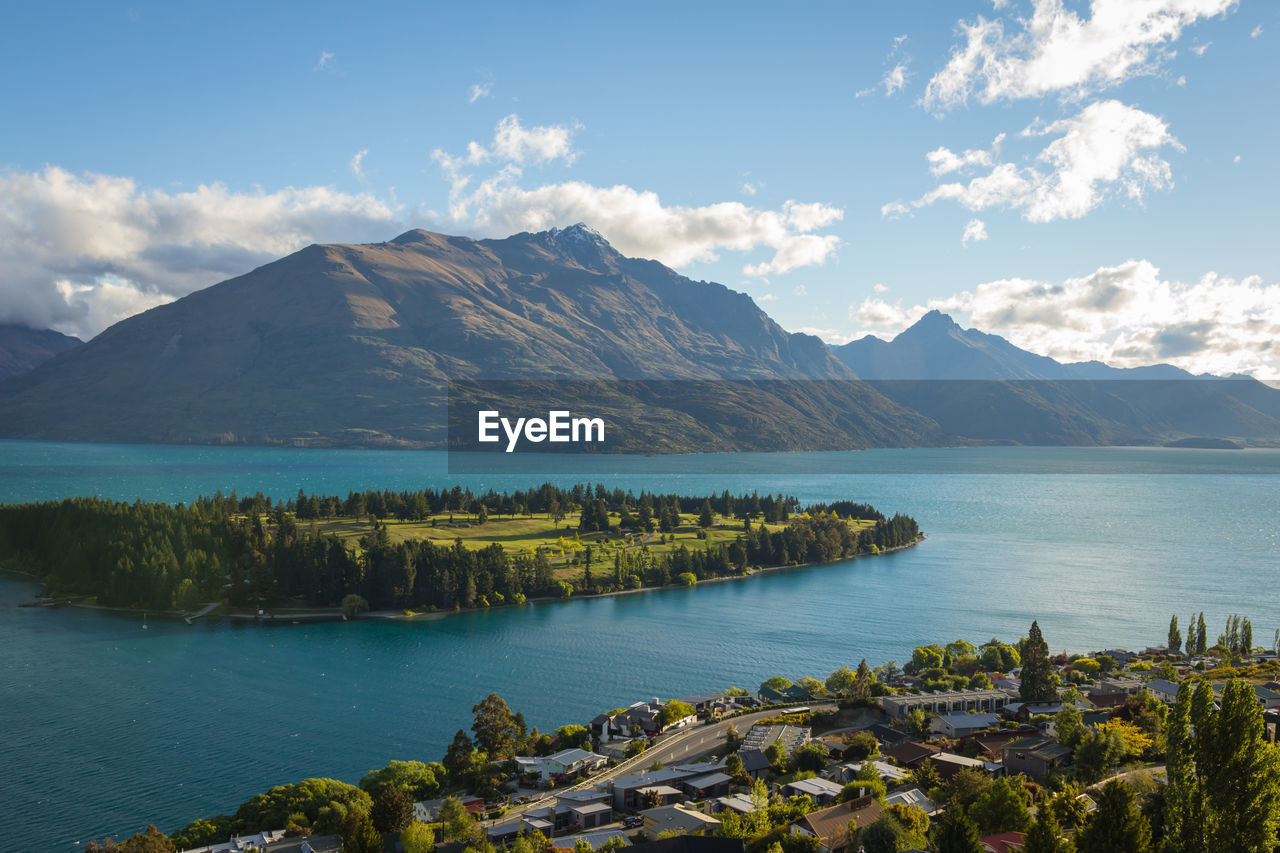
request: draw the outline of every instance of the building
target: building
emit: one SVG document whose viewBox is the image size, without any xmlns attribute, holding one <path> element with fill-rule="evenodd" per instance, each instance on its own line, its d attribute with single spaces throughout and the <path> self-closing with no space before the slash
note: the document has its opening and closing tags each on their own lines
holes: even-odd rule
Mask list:
<svg viewBox="0 0 1280 853">
<path fill-rule="evenodd" d="M 919 767 L 930 756 L 942 751 L 940 747 L 931 744 L 927 744 L 914 741 L 908 741 L 883 750 L 883 755 L 893 760 L 900 766 L 912 769 Z"/>
<path fill-rule="evenodd" d="M 644 830 L 651 836 L 666 832 L 691 835 L 705 835 L 714 833 L 721 826 L 721 820 L 681 805 L 671 805 L 650 809 L 640 812 L 640 816 L 644 819 Z"/>
<path fill-rule="evenodd" d="M 806 795 L 810 797 L 819 805 L 825 805 L 831 803 L 839 796 L 843 789 L 843 785 L 820 777 L 794 781 L 782 787 L 786 796 L 799 796 Z"/>
<path fill-rule="evenodd" d="M 1280 709 L 1280 694 L 1262 685 L 1251 685 L 1260 706 L 1264 711 Z M 1220 682 L 1212 685 L 1216 701 L 1220 701 L 1226 682 Z"/>
<path fill-rule="evenodd" d="M 620 777 L 612 781 L 613 807 L 615 811 L 635 811 L 645 806 L 643 792 L 647 789 L 670 787 L 679 782 L 705 774 L 707 770 L 691 771 L 676 767 L 663 769 L 630 776 Z M 679 790 L 671 788 L 675 795 L 683 796 Z M 667 797 L 671 794 L 660 794 Z"/>
<path fill-rule="evenodd" d="M 677 785 L 690 800 L 703 800 L 709 798 L 728 796 L 731 777 L 720 771 L 716 771 L 707 774 L 678 782 Z"/>
<path fill-rule="evenodd" d="M 318 836 L 286 837 L 284 829 L 259 832 L 251 835 L 234 836 L 226 842 L 191 849 L 183 853 L 246 853 L 251 850 L 257 853 L 334 853 L 341 853 L 342 848 L 339 836 Z"/>
<path fill-rule="evenodd" d="M 1146 688 L 1151 692 L 1153 696 L 1168 705 L 1172 705 L 1176 700 L 1179 687 L 1177 683 L 1163 679 L 1156 679 L 1146 684 Z"/>
<path fill-rule="evenodd" d="M 752 727 L 741 743 L 739 749 L 744 750 L 754 749 L 763 752 L 774 743 L 778 743 L 783 750 L 785 756 L 790 758 L 798 748 L 810 740 L 811 728 L 785 725 L 777 725 L 765 726 L 757 725 Z"/>
<path fill-rule="evenodd" d="M 737 753 L 743 764 L 743 772 L 753 779 L 760 779 L 771 770 L 772 765 L 761 749 L 742 749 Z"/>
<path fill-rule="evenodd" d="M 792 823 L 789 830 L 791 834 L 809 836 L 818 839 L 819 848 L 830 853 L 839 853 L 845 850 L 848 838 L 848 829 L 851 823 L 859 830 L 873 823 L 883 811 L 883 807 L 873 796 L 866 796 L 807 814 Z"/>
<path fill-rule="evenodd" d="M 985 853 L 1018 853 L 1024 849 L 1026 834 L 1017 830 L 993 835 L 981 837 L 978 842 Z"/>
<path fill-rule="evenodd" d="M 940 810 L 936 803 L 930 799 L 921 788 L 914 786 L 895 791 L 886 796 L 886 805 L 898 804 L 919 808 L 931 817 L 935 816 Z"/>
<path fill-rule="evenodd" d="M 1041 780 L 1047 777 L 1053 770 L 1070 763 L 1071 750 L 1055 740 L 1044 737 L 1028 737 L 1011 742 L 1003 748 L 1003 763 L 1007 773 L 1014 774 L 1023 773 L 1034 779 Z"/>
<path fill-rule="evenodd" d="M 589 772 L 603 766 L 607 761 L 606 757 L 580 748 L 569 748 L 541 758 L 539 774 L 541 779 L 545 781 L 576 775 L 583 772 Z"/>
<path fill-rule="evenodd" d="M 930 728 L 933 732 L 953 739 L 972 735 L 998 725 L 1000 721 L 999 715 L 992 713 L 976 713 L 954 712 L 937 716 L 931 722 Z"/>
<path fill-rule="evenodd" d="M 868 765 L 874 768 L 879 778 L 889 784 L 894 784 L 910 779 L 910 773 L 904 768 L 878 760 L 869 759 L 859 762 L 850 762 L 839 765 L 835 770 L 835 780 L 846 784 L 859 776 Z"/>
<path fill-rule="evenodd" d="M 1010 691 L 993 689 L 915 694 L 903 694 L 881 697 L 881 707 L 891 719 L 904 719 L 913 708 L 920 708 L 929 714 L 944 714 L 973 711 L 995 713 L 1017 698 Z"/>
<path fill-rule="evenodd" d="M 968 769 L 997 774 L 1001 772 L 1000 765 L 990 763 L 976 758 L 972 758 L 952 753 L 941 751 L 930 756 L 926 760 L 935 767 L 943 781 L 948 780 L 961 770 Z"/>
<path fill-rule="evenodd" d="M 1137 679 L 1101 679 L 1088 693 L 1089 699 L 1095 707 L 1113 707 L 1121 705 L 1132 696 L 1142 690 L 1146 684 Z"/>
<path fill-rule="evenodd" d="M 593 851 L 598 849 L 611 842 L 625 846 L 630 846 L 631 842 L 624 833 L 616 829 L 611 829 L 579 834 L 563 840 L 567 842 L 574 842 L 570 844 L 553 845 L 552 850 L 567 852 L 576 850 L 578 844 L 584 843 Z"/>
</svg>

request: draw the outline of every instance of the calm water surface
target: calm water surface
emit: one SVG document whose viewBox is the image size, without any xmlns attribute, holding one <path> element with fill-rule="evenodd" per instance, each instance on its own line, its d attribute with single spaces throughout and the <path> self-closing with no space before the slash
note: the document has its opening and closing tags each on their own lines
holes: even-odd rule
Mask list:
<svg viewBox="0 0 1280 853">
<path fill-rule="evenodd" d="M 456 616 L 418 623 L 383 622 L 266 628 L 210 622 L 191 626 L 79 611 L 18 609 L 36 590 L 24 580 L 0 576 L 0 837 L 14 850 L 69 851 L 94 836 L 130 834 L 151 821 L 170 832 L 193 818 L 231 810 L 254 793 L 311 775 L 354 781 L 393 758 L 437 759 L 455 730 L 469 727 L 471 706 L 495 690 L 543 731 L 640 699 L 760 684 L 769 675 L 823 675 L 842 664 L 906 659 L 916 644 L 959 637 L 1017 639 L 1037 617 L 1053 649 L 1088 650 L 1111 645 L 1144 646 L 1162 642 L 1170 614 L 1205 610 L 1212 634 L 1232 611 L 1251 616 L 1260 644 L 1280 625 L 1280 603 L 1271 592 L 1280 578 L 1280 451 L 974 448 L 624 460 L 625 473 L 591 479 L 662 491 L 752 490 L 793 493 L 803 501 L 851 498 L 917 517 L 930 539 L 907 552 L 730 583 Z M 0 441 L 0 502 L 92 495 L 182 502 L 218 490 L 292 496 L 299 490 L 344 494 L 351 488 L 417 488 L 455 483 L 499 489 L 582 479 L 562 459 L 524 459 L 528 474 L 449 476 L 441 453 L 118 446 Z"/>
</svg>

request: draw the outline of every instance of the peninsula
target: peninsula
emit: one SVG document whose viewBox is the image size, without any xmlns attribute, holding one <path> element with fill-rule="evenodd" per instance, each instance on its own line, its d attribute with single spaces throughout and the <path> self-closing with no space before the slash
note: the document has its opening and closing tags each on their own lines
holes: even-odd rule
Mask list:
<svg viewBox="0 0 1280 853">
<path fill-rule="evenodd" d="M 802 505 L 793 497 L 758 494 L 687 496 L 633 492 L 580 484 L 567 489 L 547 483 L 524 491 L 477 494 L 461 488 L 407 492 L 363 491 L 341 497 L 300 494 L 288 501 L 220 494 L 188 504 L 128 503 L 88 498 L 0 507 L 0 565 L 32 574 L 45 583 L 46 603 L 72 603 L 192 617 L 211 613 L 269 619 L 349 618 L 370 610 L 404 615 L 521 604 L 535 597 L 569 598 L 744 576 L 761 569 L 829 562 L 906 547 L 923 538 L 915 520 L 901 514 L 888 518 L 871 506 L 847 501 Z"/>
</svg>

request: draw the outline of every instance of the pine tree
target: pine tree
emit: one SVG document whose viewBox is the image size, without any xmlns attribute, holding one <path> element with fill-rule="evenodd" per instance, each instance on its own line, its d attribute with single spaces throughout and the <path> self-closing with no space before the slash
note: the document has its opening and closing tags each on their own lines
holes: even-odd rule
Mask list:
<svg viewBox="0 0 1280 853">
<path fill-rule="evenodd" d="M 976 826 L 957 803 L 949 807 L 936 825 L 933 835 L 933 844 L 938 853 L 983 853 Z"/>
<path fill-rule="evenodd" d="M 1176 613 L 1171 618 L 1171 620 L 1168 631 L 1167 648 L 1170 652 L 1179 652 L 1182 648 L 1182 638 Z"/>
<path fill-rule="evenodd" d="M 398 785 L 392 784 L 383 789 L 375 800 L 370 817 L 375 828 L 380 832 L 398 832 L 406 827 L 413 821 L 414 815 L 413 802 Z"/>
<path fill-rule="evenodd" d="M 1151 836 L 1149 824 L 1138 809 L 1134 792 L 1126 785 L 1116 780 L 1106 784 L 1097 797 L 1098 808 L 1084 828 L 1076 837 L 1076 846 L 1079 853 L 1149 853 L 1151 849 Z M 1231 848 L 1209 848 L 1214 849 L 1235 849 Z"/>
<path fill-rule="evenodd" d="M 700 527 L 705 529 L 711 527 L 713 523 L 713 511 L 709 500 L 704 502 L 700 512 L 698 523 Z"/>
<path fill-rule="evenodd" d="M 1062 837 L 1061 829 L 1050 808 L 1041 807 L 1034 824 L 1026 835 L 1023 853 L 1068 853 L 1074 849 L 1072 845 Z"/>
<path fill-rule="evenodd" d="M 1022 664 L 1020 694 L 1023 701 L 1029 703 L 1053 701 L 1058 696 L 1053 680 L 1054 676 L 1049 657 L 1049 648 L 1043 638 L 1037 622 L 1033 621 L 1025 646 L 1025 650 L 1022 656 Z"/>
<path fill-rule="evenodd" d="M 448 773 L 450 781 L 455 785 L 461 784 L 471 765 L 472 755 L 474 751 L 473 745 L 466 732 L 460 729 L 455 735 L 447 750 L 442 762 Z"/>
</svg>

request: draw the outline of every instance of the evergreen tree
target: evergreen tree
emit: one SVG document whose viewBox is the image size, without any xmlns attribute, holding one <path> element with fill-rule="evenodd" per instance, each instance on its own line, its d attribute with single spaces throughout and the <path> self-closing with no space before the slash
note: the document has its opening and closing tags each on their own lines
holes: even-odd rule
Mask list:
<svg viewBox="0 0 1280 853">
<path fill-rule="evenodd" d="M 380 833 L 399 832 L 408 826 L 414 819 L 413 803 L 407 795 L 399 786 L 389 785 L 375 798 L 373 808 L 370 816 L 374 826 Z"/>
<path fill-rule="evenodd" d="M 871 695 L 871 688 L 874 678 L 865 658 L 863 658 L 856 671 L 851 689 L 851 698 L 856 701 L 867 701 Z"/>
<path fill-rule="evenodd" d="M 450 782 L 454 785 L 460 785 L 471 766 L 474 749 L 472 742 L 465 732 L 460 729 L 455 735 L 447 750 L 442 762 L 449 776 Z"/>
<path fill-rule="evenodd" d="M 1168 631 L 1167 648 L 1170 652 L 1179 652 L 1182 648 L 1182 638 L 1176 614 L 1174 614 L 1171 619 Z"/>
<path fill-rule="evenodd" d="M 976 826 L 959 805 L 952 805 L 947 808 L 943 816 L 936 825 L 933 834 L 933 845 L 938 853 L 983 853 Z"/>
<path fill-rule="evenodd" d="M 1203 656 L 1207 651 L 1207 641 L 1205 620 L 1203 611 L 1201 611 L 1198 618 L 1197 629 L 1196 653 Z"/>
<path fill-rule="evenodd" d="M 713 511 L 709 500 L 704 502 L 700 511 L 698 523 L 699 527 L 706 529 L 711 527 L 713 523 Z"/>
<path fill-rule="evenodd" d="M 1250 619 L 1245 618 L 1242 623 L 1240 636 L 1239 653 L 1243 656 L 1249 655 L 1253 649 L 1253 636 L 1252 627 Z"/>
<path fill-rule="evenodd" d="M 976 823 L 980 833 L 986 835 L 1012 831 L 1026 831 L 1031 823 L 1031 814 L 1024 798 L 1020 792 L 1016 790 L 1007 778 L 1001 776 L 970 806 L 969 815 Z"/>
<path fill-rule="evenodd" d="M 1106 784 L 1097 797 L 1098 808 L 1084 828 L 1076 837 L 1077 853 L 1151 853 L 1150 827 L 1138 808 L 1133 790 L 1121 782 L 1113 781 Z M 1212 849 L 1239 849 L 1229 847 Z"/>
<path fill-rule="evenodd" d="M 1038 812 L 1035 822 L 1027 833 L 1022 853 L 1073 853 L 1074 847 L 1071 842 L 1063 838 L 1061 829 L 1050 808 L 1042 807 Z"/>
<path fill-rule="evenodd" d="M 1028 703 L 1049 702 L 1057 698 L 1057 694 L 1053 670 L 1049 657 L 1049 648 L 1043 638 L 1037 622 L 1033 620 L 1022 656 L 1022 664 L 1020 694 L 1023 701 Z"/>
</svg>

